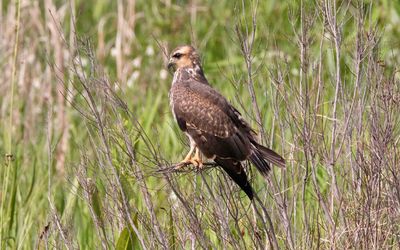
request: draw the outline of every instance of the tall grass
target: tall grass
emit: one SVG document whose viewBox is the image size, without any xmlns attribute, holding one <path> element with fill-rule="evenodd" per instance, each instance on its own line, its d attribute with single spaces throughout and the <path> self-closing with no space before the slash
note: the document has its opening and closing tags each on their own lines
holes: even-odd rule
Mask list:
<svg viewBox="0 0 400 250">
<path fill-rule="evenodd" d="M 395 1 L 221 1 L 210 3 L 206 1 L 101 1 L 97 3 L 75 0 L 67 2 L 46 1 L 9 1 L 0 3 L 0 91 L 0 120 L 3 136 L 0 141 L 0 151 L 4 156 L 0 170 L 0 232 L 1 248 L 130 249 L 180 249 L 185 248 L 250 249 L 257 248 L 310 249 L 319 248 L 395 249 L 400 247 L 400 145 L 400 112 L 399 57 L 400 4 Z M 170 171 L 171 164 L 180 161 L 187 149 L 186 139 L 180 132 L 170 113 L 167 94 L 172 80 L 165 68 L 165 53 L 178 45 L 190 43 L 196 46 L 202 54 L 205 73 L 210 83 L 232 102 L 259 133 L 259 140 L 287 158 L 287 169 L 274 169 L 267 181 L 247 167 L 259 199 L 252 204 L 224 173 L 212 165 L 199 172 L 188 169 L 181 172 Z"/>
</svg>

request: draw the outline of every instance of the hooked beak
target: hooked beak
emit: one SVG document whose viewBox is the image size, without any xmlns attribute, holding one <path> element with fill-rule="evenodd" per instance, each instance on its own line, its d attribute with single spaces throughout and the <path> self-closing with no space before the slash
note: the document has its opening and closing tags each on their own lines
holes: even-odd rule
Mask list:
<svg viewBox="0 0 400 250">
<path fill-rule="evenodd" d="M 169 60 L 169 61 L 167 66 L 169 71 L 172 73 L 175 71 L 175 63 L 172 58 Z"/>
</svg>

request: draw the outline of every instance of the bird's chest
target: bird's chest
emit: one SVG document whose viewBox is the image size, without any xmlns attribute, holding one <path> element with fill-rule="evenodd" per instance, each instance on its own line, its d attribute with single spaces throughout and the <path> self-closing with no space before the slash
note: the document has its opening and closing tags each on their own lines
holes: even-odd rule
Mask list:
<svg viewBox="0 0 400 250">
<path fill-rule="evenodd" d="M 187 123 L 188 121 L 192 120 L 193 115 L 191 111 L 192 111 L 193 103 L 193 99 L 191 95 L 189 90 L 183 86 L 173 86 L 169 92 L 170 104 L 173 115 L 179 126 L 179 127 L 182 131 L 186 131 L 187 129 Z"/>
<path fill-rule="evenodd" d="M 172 113 L 176 121 L 176 115 L 174 109 L 174 94 L 172 90 L 172 88 L 169 93 L 170 105 L 170 107 L 172 111 Z"/>
<path fill-rule="evenodd" d="M 170 105 L 174 118 L 177 119 L 176 114 L 176 109 L 179 108 L 179 104 L 182 100 L 180 99 L 184 98 L 184 96 L 185 94 L 183 88 L 177 85 L 179 84 L 174 84 L 174 82 L 169 92 Z"/>
</svg>

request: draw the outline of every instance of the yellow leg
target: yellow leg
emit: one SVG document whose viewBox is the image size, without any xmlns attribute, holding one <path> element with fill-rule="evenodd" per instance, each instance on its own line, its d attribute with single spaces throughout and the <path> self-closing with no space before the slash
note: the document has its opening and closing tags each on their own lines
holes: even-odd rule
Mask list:
<svg viewBox="0 0 400 250">
<path fill-rule="evenodd" d="M 202 169 L 203 167 L 202 157 L 201 154 L 200 150 L 196 147 L 196 150 L 194 158 L 192 160 L 192 164 L 198 168 L 198 169 Z"/>
<path fill-rule="evenodd" d="M 184 159 L 184 160 L 181 161 L 181 163 L 185 163 L 184 164 L 192 162 L 191 161 L 193 152 L 196 148 L 197 151 L 196 147 L 192 147 L 192 145 L 188 153 Z"/>
<path fill-rule="evenodd" d="M 175 168 L 176 170 L 179 169 L 184 166 L 188 164 L 193 164 L 192 155 L 194 151 L 197 147 L 196 147 L 194 142 L 191 141 L 190 145 L 190 149 L 188 153 L 185 157 L 181 162 L 177 164 Z"/>
</svg>

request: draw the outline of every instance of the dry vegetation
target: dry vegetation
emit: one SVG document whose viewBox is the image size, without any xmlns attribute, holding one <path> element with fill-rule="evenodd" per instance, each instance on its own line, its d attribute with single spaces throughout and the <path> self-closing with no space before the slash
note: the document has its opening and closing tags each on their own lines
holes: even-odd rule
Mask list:
<svg viewBox="0 0 400 250">
<path fill-rule="evenodd" d="M 5 94 L 0 97 L 0 152 L 4 155 L 0 171 L 0 248 L 42 249 L 47 248 L 78 249 L 265 249 L 400 249 L 400 42 L 400 4 L 395 1 L 221 1 L 211 4 L 206 1 L 143 1 L 127 0 L 90 2 L 71 0 L 66 3 L 50 0 L 38 1 L 16 0 L 0 2 L 0 91 Z M 253 205 L 224 173 L 211 165 L 199 173 L 189 169 L 177 173 L 170 170 L 170 166 L 184 155 L 187 146 L 169 111 L 167 96 L 171 78 L 165 68 L 165 52 L 182 43 L 191 43 L 203 52 L 205 73 L 211 83 L 232 101 L 259 132 L 260 140 L 287 158 L 287 169 L 275 168 L 267 181 L 248 168 L 258 197 Z"/>
</svg>

